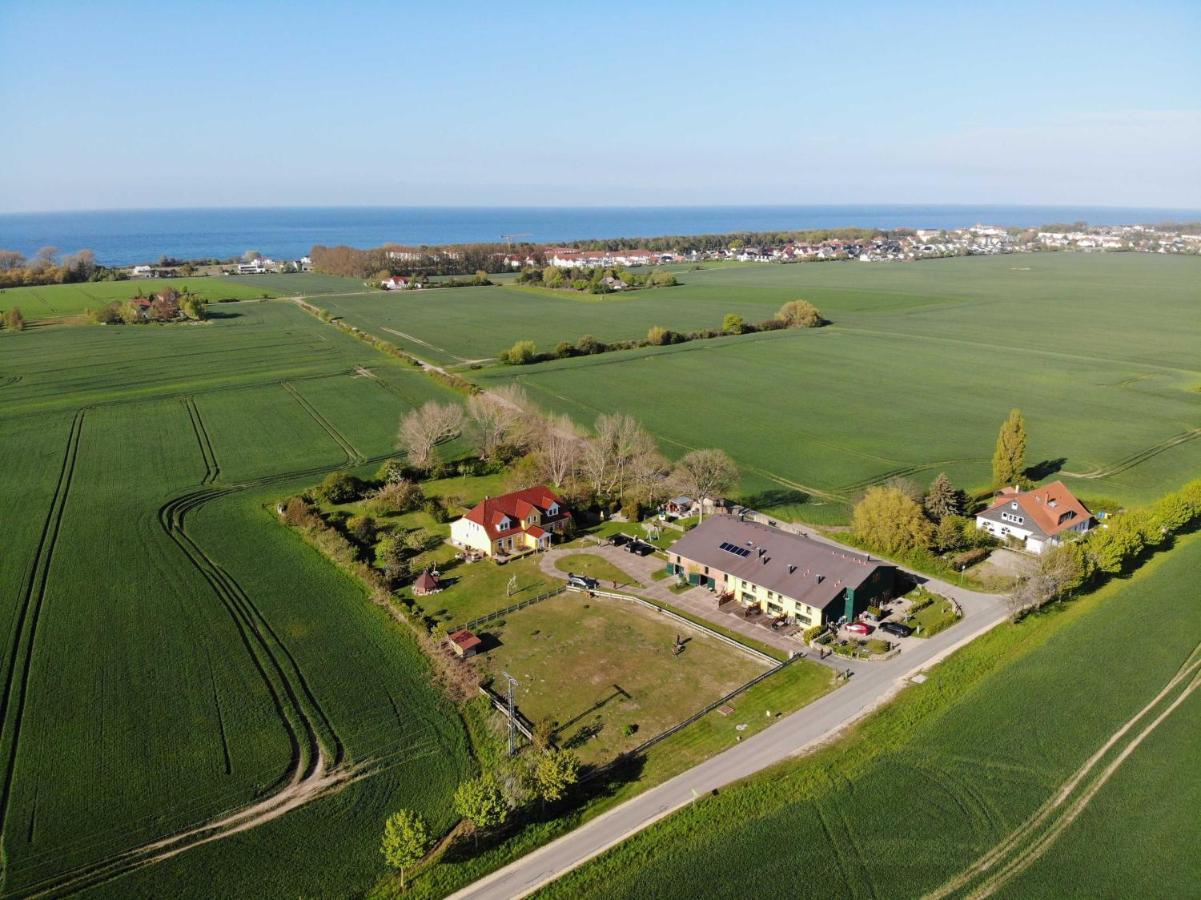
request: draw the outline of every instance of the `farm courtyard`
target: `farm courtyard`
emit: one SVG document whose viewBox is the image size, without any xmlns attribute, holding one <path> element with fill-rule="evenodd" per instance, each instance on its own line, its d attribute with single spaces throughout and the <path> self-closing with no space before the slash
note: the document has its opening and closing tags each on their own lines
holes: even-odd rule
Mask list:
<svg viewBox="0 0 1201 900">
<path fill-rule="evenodd" d="M 555 722 L 555 738 L 561 746 L 577 750 L 585 763 L 602 764 L 670 727 L 768 669 L 770 665 L 687 626 L 676 623 L 634 603 L 568 592 L 511 614 L 493 624 L 480 626 L 485 649 L 474 662 L 494 679 L 493 690 L 503 695 L 507 685 L 502 673 L 506 671 L 520 682 L 515 694 L 519 710 L 532 722 Z M 684 641 L 682 653 L 675 654 L 672 649 L 678 635 Z"/>
</svg>

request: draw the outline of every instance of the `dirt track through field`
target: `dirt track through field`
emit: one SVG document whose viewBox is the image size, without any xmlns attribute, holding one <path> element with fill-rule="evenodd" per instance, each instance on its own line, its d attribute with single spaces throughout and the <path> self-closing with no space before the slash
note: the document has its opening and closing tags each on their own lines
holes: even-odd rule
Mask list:
<svg viewBox="0 0 1201 900">
<path fill-rule="evenodd" d="M 925 900 L 942 900 L 947 897 L 960 895 L 975 899 L 990 896 L 1027 869 L 1047 852 L 1054 843 L 1086 809 L 1096 795 L 1145 739 L 1201 686 L 1201 645 L 1197 645 L 1177 672 L 1154 698 L 1123 724 L 1059 789 L 1035 814 L 967 868 L 934 891 L 926 895 Z M 1154 718 L 1134 735 L 1130 736 L 1138 724 L 1154 713 Z"/>
</svg>

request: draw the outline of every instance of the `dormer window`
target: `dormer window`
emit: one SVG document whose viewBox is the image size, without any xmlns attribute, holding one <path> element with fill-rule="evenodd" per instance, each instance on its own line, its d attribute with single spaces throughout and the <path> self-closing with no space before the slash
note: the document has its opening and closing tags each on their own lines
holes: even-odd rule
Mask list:
<svg viewBox="0 0 1201 900">
<path fill-rule="evenodd" d="M 548 507 L 547 512 L 549 516 L 555 516 L 559 513 L 559 508 L 557 503 L 553 503 Z"/>
<path fill-rule="evenodd" d="M 1020 507 L 1019 506 L 1018 502 L 1012 500 L 1011 505 L 1011 509 L 1016 510 Z"/>
</svg>

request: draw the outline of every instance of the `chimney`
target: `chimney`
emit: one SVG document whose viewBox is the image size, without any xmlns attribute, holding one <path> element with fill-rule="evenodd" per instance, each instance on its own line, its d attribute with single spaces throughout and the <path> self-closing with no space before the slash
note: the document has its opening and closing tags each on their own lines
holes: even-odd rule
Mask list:
<svg viewBox="0 0 1201 900">
<path fill-rule="evenodd" d="M 789 574 L 793 574 L 796 570 L 797 566 L 794 564 L 789 564 L 788 568 L 788 572 Z"/>
<path fill-rule="evenodd" d="M 816 577 L 816 582 L 819 584 L 823 581 L 825 576 L 821 574 L 817 574 Z"/>
</svg>

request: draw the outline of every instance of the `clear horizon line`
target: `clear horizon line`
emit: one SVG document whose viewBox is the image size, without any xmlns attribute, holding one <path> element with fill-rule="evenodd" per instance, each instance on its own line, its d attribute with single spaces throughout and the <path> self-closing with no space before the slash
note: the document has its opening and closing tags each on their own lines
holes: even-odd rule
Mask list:
<svg viewBox="0 0 1201 900">
<path fill-rule="evenodd" d="M 1130 204 L 1067 203 L 1059 202 L 1034 203 L 974 202 L 859 202 L 785 203 L 578 204 L 404 204 L 292 204 L 147 206 L 0 210 L 0 216 L 144 212 L 178 212 L 224 210 L 388 210 L 644 210 L 667 209 L 774 209 L 873 208 L 888 207 L 918 209 L 942 208 L 947 209 L 993 208 L 1000 209 L 1063 209 L 1167 211 L 1201 213 L 1201 207 Z"/>
</svg>

